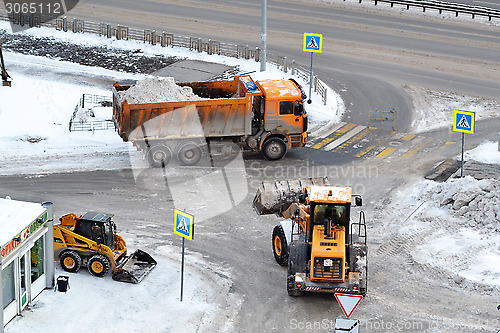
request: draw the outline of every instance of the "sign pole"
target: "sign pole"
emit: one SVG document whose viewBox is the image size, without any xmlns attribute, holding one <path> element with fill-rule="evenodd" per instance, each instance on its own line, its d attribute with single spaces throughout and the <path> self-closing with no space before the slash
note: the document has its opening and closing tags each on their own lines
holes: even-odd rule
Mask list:
<svg viewBox="0 0 500 333">
<path fill-rule="evenodd" d="M 260 71 L 266 71 L 267 52 L 266 48 L 267 38 L 267 0 L 262 0 L 262 7 L 261 28 L 261 44 L 260 65 Z"/>
<path fill-rule="evenodd" d="M 181 276 L 181 282 L 180 299 L 181 303 L 183 299 L 183 289 L 184 271 L 184 263 L 185 245 L 185 239 L 186 238 L 182 237 L 182 251 Z"/>
<path fill-rule="evenodd" d="M 181 272 L 180 301 L 183 302 L 183 295 L 184 273 L 185 251 L 185 239 L 194 240 L 194 216 L 180 210 L 174 209 L 174 233 L 182 237 L 182 247 L 181 268 Z"/>
<path fill-rule="evenodd" d="M 313 52 L 311 52 L 310 72 L 310 82 L 309 97 L 308 102 L 310 105 L 312 101 L 311 99 L 313 80 Z"/>
<path fill-rule="evenodd" d="M 461 178 L 463 178 L 464 162 L 464 138 L 465 134 L 466 133 L 462 132 L 462 144 L 461 161 Z"/>
</svg>

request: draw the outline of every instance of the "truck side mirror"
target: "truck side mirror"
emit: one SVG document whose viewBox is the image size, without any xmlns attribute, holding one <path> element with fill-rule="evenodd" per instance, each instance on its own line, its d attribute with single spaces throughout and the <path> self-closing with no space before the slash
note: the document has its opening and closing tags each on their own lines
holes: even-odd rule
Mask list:
<svg viewBox="0 0 500 333">
<path fill-rule="evenodd" d="M 355 205 L 358 206 L 362 206 L 362 198 L 360 197 L 355 197 Z"/>
</svg>

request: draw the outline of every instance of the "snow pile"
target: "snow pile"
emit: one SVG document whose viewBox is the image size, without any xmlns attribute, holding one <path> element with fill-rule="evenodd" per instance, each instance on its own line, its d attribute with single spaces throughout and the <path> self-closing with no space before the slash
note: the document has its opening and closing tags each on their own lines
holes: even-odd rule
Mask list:
<svg viewBox="0 0 500 333">
<path fill-rule="evenodd" d="M 425 180 L 399 193 L 392 204 L 392 208 L 387 209 L 390 215 L 384 219 L 389 225 L 383 227 L 397 229 L 390 239 L 378 249 L 378 253 L 399 254 L 405 257 L 406 262 L 412 262 L 410 269 L 423 271 L 426 275 L 433 274 L 436 278 L 446 276 L 450 283 L 466 290 L 473 290 L 488 294 L 500 291 L 500 253 L 500 179 L 490 179 L 478 180 L 468 176 L 441 183 Z M 402 211 L 400 207 L 409 207 Z"/>
<path fill-rule="evenodd" d="M 466 159 L 469 160 L 471 159 L 482 163 L 489 164 L 500 164 L 500 151 L 498 148 L 498 142 L 487 141 L 483 143 L 479 146 L 473 149 L 466 152 Z"/>
<path fill-rule="evenodd" d="M 446 206 L 453 215 L 467 219 L 466 224 L 470 227 L 500 231 L 500 180 L 489 179 L 477 180 L 470 176 L 439 184 L 425 196 L 435 198 L 442 206 Z"/>
<path fill-rule="evenodd" d="M 201 98 L 193 93 L 192 87 L 182 87 L 177 85 L 173 77 L 153 77 L 153 78 L 145 78 L 119 95 L 122 100 L 127 100 L 129 104 L 156 103 L 166 102 L 189 101 L 200 100 Z"/>
</svg>

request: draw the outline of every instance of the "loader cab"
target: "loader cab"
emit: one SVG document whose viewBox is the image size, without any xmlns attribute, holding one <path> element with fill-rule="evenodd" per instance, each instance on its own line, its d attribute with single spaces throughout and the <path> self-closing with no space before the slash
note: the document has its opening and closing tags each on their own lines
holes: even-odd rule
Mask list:
<svg viewBox="0 0 500 333">
<path fill-rule="evenodd" d="M 114 215 L 110 214 L 99 213 L 93 212 L 88 212 L 76 221 L 74 232 L 78 234 L 94 241 L 99 244 L 102 244 L 114 249 L 115 245 L 114 233 L 116 232 L 116 225 L 112 219 Z"/>
<path fill-rule="evenodd" d="M 339 226 L 347 226 L 349 221 L 349 216 L 350 204 L 331 204 L 320 203 L 312 205 L 313 216 L 312 217 L 314 225 L 323 224 L 325 220 L 330 219 L 334 225 Z"/>
</svg>

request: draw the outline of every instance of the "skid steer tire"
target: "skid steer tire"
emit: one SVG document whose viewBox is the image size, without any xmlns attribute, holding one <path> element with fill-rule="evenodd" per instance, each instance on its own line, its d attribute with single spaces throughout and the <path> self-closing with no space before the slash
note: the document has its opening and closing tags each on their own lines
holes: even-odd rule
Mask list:
<svg viewBox="0 0 500 333">
<path fill-rule="evenodd" d="M 288 295 L 294 297 L 298 297 L 303 295 L 303 291 L 296 288 L 295 285 L 295 273 L 306 273 L 308 258 L 308 244 L 305 240 L 305 235 L 301 235 L 298 240 L 294 241 L 290 244 L 288 264 L 287 285 L 287 289 Z"/>
<path fill-rule="evenodd" d="M 87 264 L 88 271 L 93 275 L 97 277 L 103 277 L 109 272 L 110 268 L 111 265 L 109 260 L 105 256 L 98 254 L 96 254 L 90 258 Z"/>
<path fill-rule="evenodd" d="M 278 225 L 274 227 L 272 239 L 273 252 L 276 262 L 281 266 L 287 266 L 288 262 L 289 252 L 288 246 L 284 231 L 281 225 Z"/>
<path fill-rule="evenodd" d="M 74 273 L 78 272 L 82 265 L 82 260 L 80 256 L 77 252 L 73 251 L 69 250 L 71 251 L 66 251 L 60 255 L 60 262 L 61 266 L 65 271 Z"/>
</svg>

